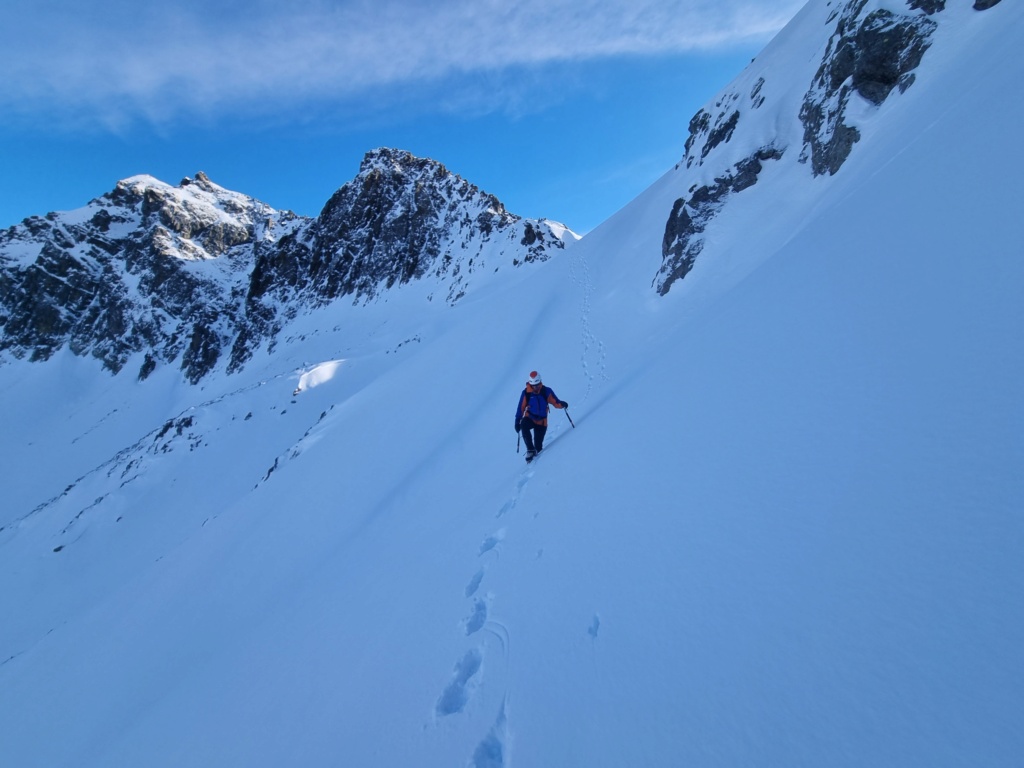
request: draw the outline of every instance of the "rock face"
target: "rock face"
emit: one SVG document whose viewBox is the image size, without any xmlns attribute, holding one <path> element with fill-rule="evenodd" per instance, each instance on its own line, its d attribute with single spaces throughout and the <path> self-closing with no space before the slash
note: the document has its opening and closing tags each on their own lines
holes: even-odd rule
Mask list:
<svg viewBox="0 0 1024 768">
<path fill-rule="evenodd" d="M 655 282 L 661 295 L 667 293 L 673 282 L 684 277 L 692 268 L 703 247 L 703 241 L 700 236 L 724 205 L 729 197 L 754 185 L 766 161 L 782 159 L 783 151 L 770 147 L 759 150 L 750 157 L 733 166 L 728 173 L 716 178 L 712 184 L 693 188 L 689 197 L 677 199 L 667 223 L 662 248 L 664 260 Z"/>
<path fill-rule="evenodd" d="M 908 0 L 908 7 L 913 10 L 922 10 L 930 15 L 945 10 L 945 4 L 946 0 Z"/>
<path fill-rule="evenodd" d="M 895 91 L 903 92 L 913 84 L 916 70 L 927 50 L 938 23 L 931 18 L 945 10 L 945 0 L 906 0 L 906 11 L 879 9 L 867 0 L 846 0 L 828 4 L 824 51 L 810 63 L 810 84 L 774 83 L 754 64 L 711 104 L 698 112 L 690 121 L 684 156 L 676 170 L 698 179 L 688 187 L 688 195 L 676 200 L 666 222 L 662 248 L 662 264 L 653 282 L 658 293 L 666 294 L 674 282 L 687 276 L 704 247 L 704 233 L 730 198 L 755 184 L 765 162 L 778 161 L 797 143 L 800 150 L 789 155 L 791 160 L 809 164 L 813 176 L 837 174 L 860 139 L 860 131 L 848 116 L 851 99 L 856 97 L 877 108 Z M 785 106 L 786 111 L 765 115 L 766 94 L 774 85 L 777 103 L 788 105 L 792 101 L 777 95 L 796 87 L 799 107 Z M 781 128 L 797 119 L 803 134 L 798 137 Z"/>
<path fill-rule="evenodd" d="M 881 105 L 895 88 L 905 91 L 914 81 L 913 75 L 930 43 L 930 38 L 937 25 L 926 16 L 899 14 L 881 8 L 863 15 L 867 0 L 850 0 L 834 12 L 830 20 L 836 23 L 822 62 L 800 110 L 800 118 L 804 128 L 804 151 L 800 159 L 810 161 L 814 175 L 835 174 L 846 160 L 860 136 L 858 129 L 847 123 L 846 114 L 851 97 L 856 93 L 875 106 Z M 942 3 L 917 0 L 910 5 L 923 9 L 929 15 L 942 10 Z"/>
<path fill-rule="evenodd" d="M 175 188 L 147 176 L 134 177 L 118 183 L 114 190 L 77 211 L 30 218 L 0 234 L 0 352 L 43 361 L 66 345 L 74 354 L 95 356 L 116 373 L 138 352 L 147 352 L 143 375 L 157 363 L 179 359 L 188 379 L 195 382 L 218 362 L 222 345 L 218 342 L 235 324 L 241 299 L 237 289 L 255 255 L 274 246 L 273 232 L 288 231 L 304 224 L 295 214 L 276 211 L 248 197 L 224 190 L 200 174 Z"/>
<path fill-rule="evenodd" d="M 142 352 L 139 378 L 146 378 L 158 365 L 176 363 L 194 384 L 223 362 L 229 371 L 241 368 L 260 344 L 271 343 L 286 321 L 297 314 L 347 296 L 358 302 L 374 301 L 396 287 L 431 278 L 430 292 L 453 304 L 464 295 L 475 272 L 547 259 L 564 244 L 565 229 L 548 221 L 528 221 L 507 212 L 499 202 L 435 162 L 383 148 L 368 154 L 357 177 L 337 191 L 316 220 L 274 209 L 250 197 L 218 187 L 201 173 L 175 187 L 146 176 L 132 177 L 78 211 L 33 217 L 0 233 L 0 356 L 44 360 L 65 346 L 76 354 L 96 357 L 115 374 Z"/>
<path fill-rule="evenodd" d="M 568 231 L 550 220 L 526 220 L 507 211 L 498 199 L 448 171 L 442 164 L 394 149 L 379 149 L 366 154 L 357 177 L 341 187 L 326 204 L 318 218 L 282 236 L 275 249 L 263 251 L 256 259 L 245 296 L 245 322 L 232 347 L 229 370 L 237 370 L 264 339 L 273 338 L 297 307 L 319 307 L 346 297 L 357 303 L 376 300 L 396 288 L 414 283 L 429 285 L 427 299 L 440 298 L 452 306 L 466 294 L 474 274 L 545 260 L 564 247 Z"/>
<path fill-rule="evenodd" d="M 447 279 L 448 301 L 453 304 L 464 292 L 466 274 L 471 272 L 489 242 L 502 238 L 522 249 L 516 258 L 525 262 L 547 259 L 549 246 L 562 246 L 547 227 L 523 220 L 507 212 L 499 200 L 451 173 L 438 163 L 385 149 L 366 155 L 356 180 L 342 187 L 327 203 L 316 225 L 316 240 L 310 272 L 319 301 L 332 301 L 339 296 L 352 295 L 359 299 L 372 298 L 377 291 L 424 277 L 428 273 Z"/>
</svg>

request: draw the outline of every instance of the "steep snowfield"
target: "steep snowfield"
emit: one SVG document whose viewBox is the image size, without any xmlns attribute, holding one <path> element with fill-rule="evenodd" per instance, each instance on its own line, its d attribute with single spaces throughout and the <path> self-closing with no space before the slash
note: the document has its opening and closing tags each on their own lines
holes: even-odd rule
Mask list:
<svg viewBox="0 0 1024 768">
<path fill-rule="evenodd" d="M 696 268 L 661 299 L 653 289 L 667 213 L 693 179 L 678 169 L 564 254 L 447 307 L 425 306 L 411 295 L 363 307 L 335 305 L 298 319 L 272 355 L 261 350 L 243 373 L 186 386 L 168 366 L 142 384 L 70 356 L 2 367 L 4 498 L 0 527 L 0 755 L 16 766 L 627 766 L 1014 766 L 1024 752 L 1024 608 L 1024 443 L 1021 224 L 1024 160 L 1017 147 L 1024 7 L 1007 1 L 982 14 L 952 7 L 911 88 L 861 118 L 862 139 L 839 174 L 812 180 L 805 164 L 780 162 L 724 211 Z M 545 454 L 529 468 L 515 452 L 512 410 L 526 373 L 536 367 L 569 407 L 577 428 L 555 412 Z M 807 11 L 783 35 L 813 34 Z"/>
</svg>

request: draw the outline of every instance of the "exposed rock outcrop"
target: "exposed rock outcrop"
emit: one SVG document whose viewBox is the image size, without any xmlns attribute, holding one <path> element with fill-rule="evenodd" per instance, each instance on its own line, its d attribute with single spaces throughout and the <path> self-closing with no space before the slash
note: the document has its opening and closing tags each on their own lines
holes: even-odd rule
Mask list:
<svg viewBox="0 0 1024 768">
<path fill-rule="evenodd" d="M 703 248 L 702 234 L 724 205 L 729 197 L 754 185 L 766 161 L 782 159 L 783 151 L 771 147 L 760 149 L 750 157 L 736 164 L 728 173 L 716 178 L 713 184 L 693 188 L 689 197 L 677 199 L 666 225 L 662 248 L 663 263 L 655 280 L 655 286 L 660 294 L 666 294 L 674 281 L 681 279 L 690 271 Z"/>
<path fill-rule="evenodd" d="M 867 0 L 845 0 L 836 4 L 826 20 L 831 30 L 809 87 L 799 102 L 799 114 L 776 114 L 776 125 L 781 126 L 797 117 L 803 134 L 798 138 L 778 126 L 774 138 L 753 115 L 765 106 L 770 83 L 754 69 L 690 120 L 684 159 L 677 167 L 714 180 L 691 188 L 689 196 L 677 199 L 665 225 L 661 266 L 653 284 L 662 295 L 689 272 L 704 247 L 703 235 L 728 198 L 756 183 L 763 161 L 779 159 L 793 144 L 801 143 L 800 153 L 790 157 L 810 165 L 813 176 L 836 174 L 848 158 L 861 135 L 854 121 L 848 117 L 850 101 L 856 97 L 877 108 L 896 90 L 902 92 L 913 84 L 916 70 L 929 46 L 937 23 L 931 17 L 945 10 L 945 0 L 907 0 L 906 13 L 876 7 Z M 793 88 L 789 84 L 775 89 L 776 93 Z M 735 143 L 756 149 L 736 150 Z"/>
<path fill-rule="evenodd" d="M 863 15 L 867 0 L 849 0 L 829 18 L 837 23 L 819 69 L 801 107 L 800 118 L 804 128 L 804 150 L 800 160 L 810 162 L 814 175 L 835 174 L 846 160 L 860 136 L 859 130 L 847 122 L 846 114 L 850 100 L 855 93 L 876 106 L 883 103 L 894 88 L 905 91 L 913 82 L 913 75 L 930 43 L 930 38 L 936 27 L 935 22 L 921 14 L 899 14 L 880 8 Z M 942 3 L 918 0 L 910 7 L 920 7 L 927 15 L 942 10 Z"/>
<path fill-rule="evenodd" d="M 221 363 L 230 371 L 240 369 L 262 343 L 271 344 L 286 322 L 297 314 L 348 296 L 359 303 L 375 300 L 396 287 L 431 277 L 430 289 L 452 305 L 464 295 L 475 271 L 547 259 L 563 242 L 566 229 L 547 221 L 527 221 L 506 211 L 501 203 L 433 161 L 383 148 L 368 154 L 357 177 L 337 191 L 316 220 L 274 209 L 254 199 L 219 187 L 201 173 L 174 187 L 147 176 L 129 178 L 81 210 L 31 218 L 0 232 L 0 355 L 43 361 L 65 346 L 75 354 L 96 356 L 111 372 L 119 372 L 136 354 L 144 357 L 137 375 L 146 379 L 159 365 L 177 362 L 189 382 L 196 383 Z"/>
</svg>

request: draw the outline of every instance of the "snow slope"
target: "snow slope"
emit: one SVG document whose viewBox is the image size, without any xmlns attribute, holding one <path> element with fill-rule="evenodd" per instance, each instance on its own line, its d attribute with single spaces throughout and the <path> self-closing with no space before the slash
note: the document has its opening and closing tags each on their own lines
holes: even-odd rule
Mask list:
<svg viewBox="0 0 1024 768">
<path fill-rule="evenodd" d="M 666 216 L 693 178 L 681 167 L 559 257 L 471 295 L 452 309 L 402 299 L 360 307 L 335 304 L 298 319 L 273 354 L 261 352 L 242 373 L 188 386 L 169 368 L 140 383 L 69 355 L 0 367 L 0 390 L 8 407 L 2 449 L 5 495 L 0 527 L 0 755 L 16 766 L 570 766 L 1015 766 L 1024 752 L 1024 519 L 1024 418 L 1019 385 L 1024 373 L 1020 202 L 1024 161 L 1016 146 L 1024 7 L 1006 1 L 982 14 L 952 3 L 911 89 L 859 118 L 863 136 L 839 174 L 815 178 L 795 158 L 778 163 L 723 211 L 693 272 L 662 298 L 653 290 Z M 524 375 L 533 368 L 568 402 L 576 427 L 554 412 L 547 450 L 529 467 L 515 454 L 512 412 Z M 783 36 L 813 35 L 822 4 L 811 4 Z"/>
</svg>

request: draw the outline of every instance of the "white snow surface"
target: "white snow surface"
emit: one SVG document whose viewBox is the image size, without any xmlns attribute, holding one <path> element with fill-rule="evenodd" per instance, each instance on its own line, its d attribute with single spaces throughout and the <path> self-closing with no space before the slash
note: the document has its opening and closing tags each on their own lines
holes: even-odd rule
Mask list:
<svg viewBox="0 0 1024 768">
<path fill-rule="evenodd" d="M 299 382 L 296 388 L 295 393 L 310 389 L 327 383 L 333 380 L 339 369 L 345 361 L 341 360 L 331 360 L 313 366 L 308 370 L 303 371 L 299 377 Z"/>
<path fill-rule="evenodd" d="M 188 386 L 170 365 L 140 383 L 65 352 L 45 363 L 1 365 L 3 500 L 0 515 L 0 763 L 12 766 L 831 766 L 1019 766 L 1024 750 L 1024 282 L 1021 151 L 1024 6 L 1011 0 L 979 14 L 958 0 L 944 19 L 910 89 L 858 117 L 863 137 L 837 176 L 814 179 L 791 151 L 723 210 L 692 273 L 662 298 L 651 287 L 672 202 L 711 169 L 674 169 L 636 201 L 565 252 L 451 306 L 410 302 L 340 303 L 297 318 L 271 354 L 263 349 L 243 372 Z M 536 368 L 571 409 L 553 413 L 545 451 L 529 466 L 516 451 L 512 412 L 526 376 Z M 792 72 L 806 71 L 807 40 L 820 35 L 824 3 L 812 2 L 765 52 L 775 78 L 784 78 L 787 40 L 799 41 Z M 772 128 L 762 122 L 738 140 L 755 149 Z M 760 120 L 791 128 L 767 103 Z"/>
</svg>

